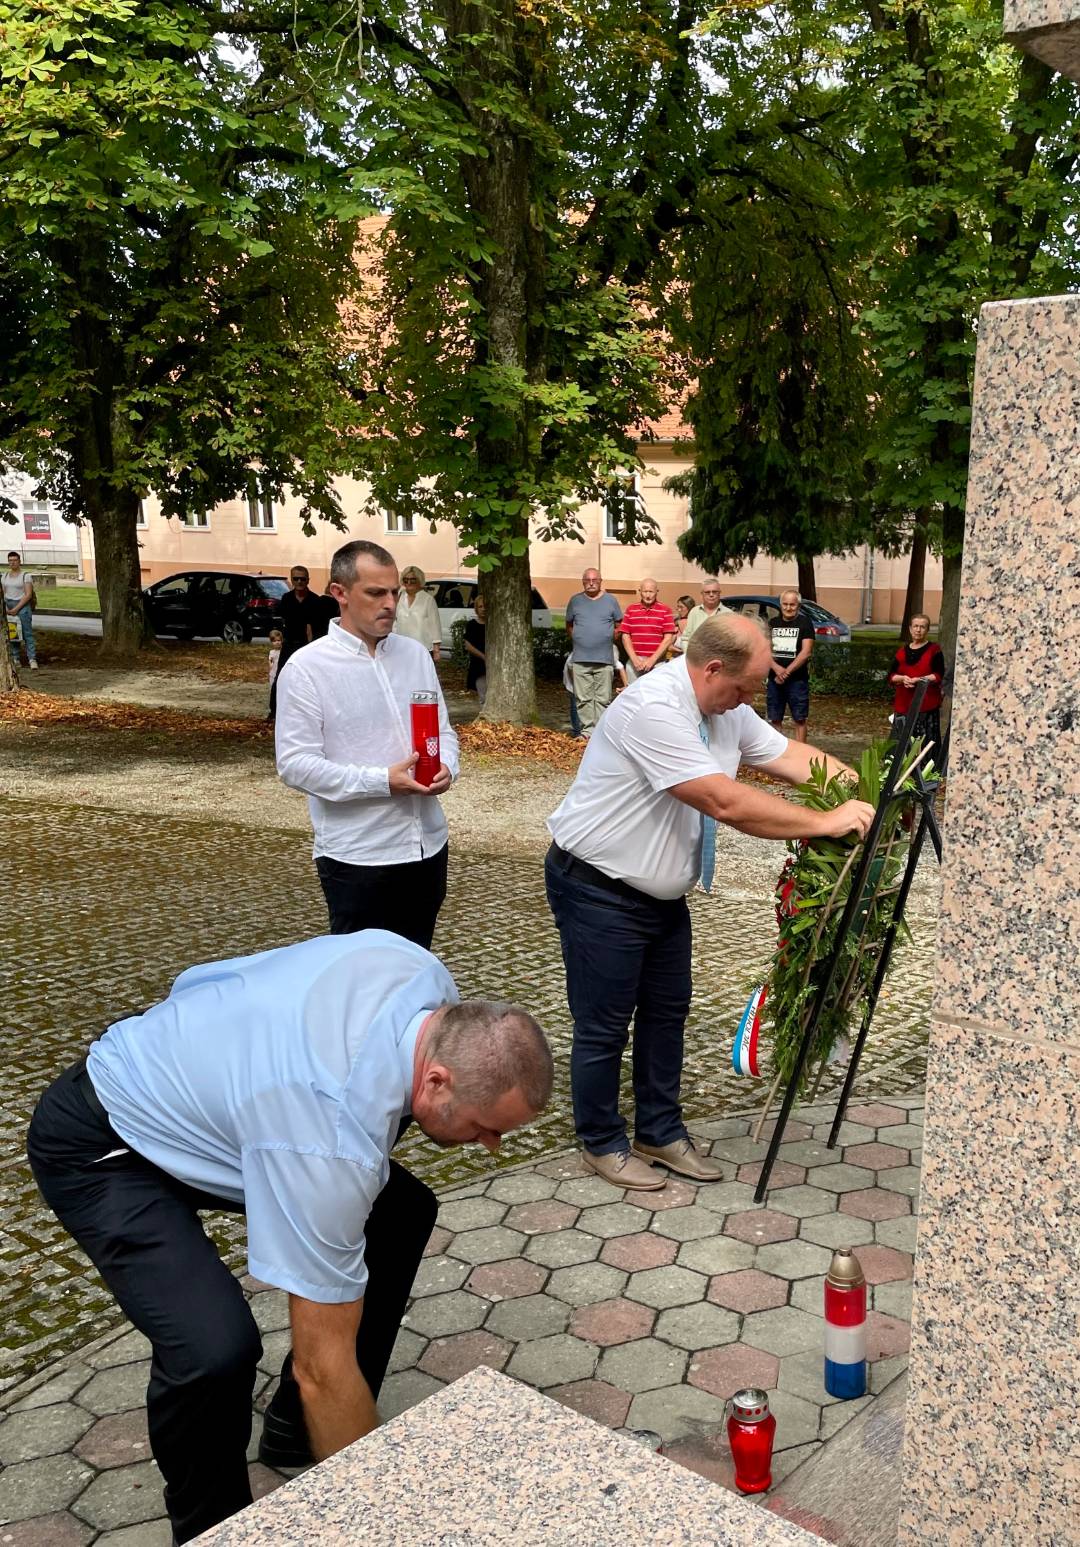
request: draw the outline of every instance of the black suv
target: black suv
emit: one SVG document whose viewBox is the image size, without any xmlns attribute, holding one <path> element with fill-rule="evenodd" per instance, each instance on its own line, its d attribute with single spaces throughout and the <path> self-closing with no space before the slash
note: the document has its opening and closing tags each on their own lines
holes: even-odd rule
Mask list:
<svg viewBox="0 0 1080 1547">
<path fill-rule="evenodd" d="M 288 581 L 281 577 L 213 571 L 190 571 L 173 575 L 146 588 L 142 594 L 151 629 L 158 634 L 170 634 L 182 639 L 218 636 L 228 643 L 246 643 L 256 634 L 267 635 L 272 628 L 280 627 L 280 601 L 290 588 Z"/>
</svg>

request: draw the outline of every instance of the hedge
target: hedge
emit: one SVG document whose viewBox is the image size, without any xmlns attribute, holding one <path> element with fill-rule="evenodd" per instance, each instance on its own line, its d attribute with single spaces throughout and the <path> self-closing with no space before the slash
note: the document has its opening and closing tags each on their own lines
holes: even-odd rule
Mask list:
<svg viewBox="0 0 1080 1547">
<path fill-rule="evenodd" d="M 569 638 L 565 627 L 533 628 L 534 667 L 537 678 L 544 680 L 559 681 L 562 677 L 565 659 L 569 651 Z M 465 619 L 458 619 L 452 626 L 451 632 L 452 638 L 451 657 L 455 665 L 464 670 L 467 663 L 464 641 Z"/>
</svg>

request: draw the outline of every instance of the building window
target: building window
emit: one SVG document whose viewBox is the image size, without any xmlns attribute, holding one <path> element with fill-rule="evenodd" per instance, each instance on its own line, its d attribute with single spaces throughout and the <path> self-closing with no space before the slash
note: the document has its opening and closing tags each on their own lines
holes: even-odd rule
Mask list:
<svg viewBox="0 0 1080 1547">
<path fill-rule="evenodd" d="M 144 528 L 148 525 L 144 501 L 141 497 L 138 501 L 137 512 L 137 519 L 136 524 L 138 528 Z"/>
<path fill-rule="evenodd" d="M 604 538 L 605 542 L 622 543 L 634 541 L 645 506 L 640 490 L 640 481 L 637 473 L 618 472 L 609 482 L 605 503 L 605 515 Z"/>
<path fill-rule="evenodd" d="M 248 480 L 247 498 L 248 526 L 250 530 L 272 531 L 276 530 L 276 525 L 272 491 L 268 485 L 253 473 Z"/>
<path fill-rule="evenodd" d="M 22 506 L 24 537 L 28 540 L 42 540 L 48 542 L 52 540 L 50 507 L 47 503 L 36 499 L 23 499 Z"/>
<path fill-rule="evenodd" d="M 412 513 L 400 512 L 394 512 L 387 510 L 385 514 L 385 530 L 388 534 L 393 533 L 408 535 L 414 534 L 415 529 L 415 518 Z"/>
<path fill-rule="evenodd" d="M 182 525 L 190 529 L 197 529 L 208 530 L 210 526 L 210 517 L 207 511 L 184 512 L 179 518 Z"/>
</svg>

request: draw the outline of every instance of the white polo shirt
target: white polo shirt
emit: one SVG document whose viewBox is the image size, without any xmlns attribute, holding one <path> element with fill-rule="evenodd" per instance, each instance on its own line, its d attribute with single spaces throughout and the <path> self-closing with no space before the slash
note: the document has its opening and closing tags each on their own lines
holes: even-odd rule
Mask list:
<svg viewBox="0 0 1080 1547">
<path fill-rule="evenodd" d="M 574 784 L 547 823 L 555 843 L 576 857 L 658 899 L 672 899 L 685 894 L 697 877 L 702 833 L 702 814 L 669 793 L 673 785 L 721 773 L 734 778 L 741 762 L 764 767 L 782 756 L 788 741 L 745 704 L 708 718 L 708 746 L 701 740 L 704 722 L 684 658 L 639 677 L 602 715 L 590 739 Z"/>
</svg>

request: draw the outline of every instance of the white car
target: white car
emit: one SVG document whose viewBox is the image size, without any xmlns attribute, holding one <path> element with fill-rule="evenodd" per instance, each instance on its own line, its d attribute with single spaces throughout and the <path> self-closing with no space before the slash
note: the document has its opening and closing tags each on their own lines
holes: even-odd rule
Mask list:
<svg viewBox="0 0 1080 1547">
<path fill-rule="evenodd" d="M 478 580 L 474 577 L 429 578 L 425 587 L 436 599 L 442 631 L 442 645 L 449 650 L 452 637 L 452 626 L 459 619 L 469 620 L 474 614 L 474 600 L 479 588 Z M 532 608 L 532 627 L 537 628 L 549 628 L 553 626 L 552 614 L 542 596 L 534 587 L 531 592 Z"/>
</svg>

